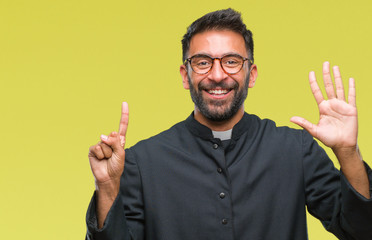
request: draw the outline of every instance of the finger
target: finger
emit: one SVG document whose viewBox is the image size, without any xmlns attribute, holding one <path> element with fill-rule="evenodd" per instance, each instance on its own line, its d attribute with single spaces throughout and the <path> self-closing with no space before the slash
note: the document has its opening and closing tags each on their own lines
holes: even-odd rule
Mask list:
<svg viewBox="0 0 372 240">
<path fill-rule="evenodd" d="M 119 134 L 120 142 L 121 147 L 125 148 L 124 147 L 125 145 L 125 140 L 126 142 L 125 137 L 126 136 L 120 136 Z"/>
<path fill-rule="evenodd" d="M 112 155 L 112 148 L 106 144 L 102 142 L 99 143 L 99 144 L 106 159 L 110 158 Z"/>
<path fill-rule="evenodd" d="M 104 159 L 104 155 L 102 149 L 99 144 L 98 144 L 91 146 L 89 149 L 89 156 L 95 157 L 96 158 L 100 160 Z"/>
<path fill-rule="evenodd" d="M 348 100 L 349 104 L 355 107 L 356 105 L 356 97 L 355 80 L 352 78 L 350 78 L 349 81 L 349 87 Z"/>
<path fill-rule="evenodd" d="M 315 74 L 313 71 L 309 73 L 309 81 L 312 92 L 316 101 L 318 105 L 324 100 L 322 93 L 318 85 L 316 79 Z"/>
<path fill-rule="evenodd" d="M 316 138 L 317 136 L 317 130 L 316 132 L 317 126 L 313 124 L 307 120 L 301 117 L 295 116 L 291 118 L 290 121 L 298 125 L 308 131 L 312 136 Z"/>
<path fill-rule="evenodd" d="M 120 141 L 119 134 L 116 132 L 112 132 L 109 136 L 101 135 L 101 138 L 102 142 L 106 144 L 112 148 L 114 152 L 118 153 L 124 151 L 123 148 L 123 146 L 121 146 Z"/>
<path fill-rule="evenodd" d="M 119 126 L 119 130 L 118 132 L 120 136 L 126 136 L 127 129 L 129 120 L 129 111 L 127 102 L 123 102 L 122 105 L 121 119 L 120 122 Z"/>
<path fill-rule="evenodd" d="M 345 98 L 344 89 L 340 73 L 339 68 L 338 66 L 334 66 L 333 69 L 333 74 L 335 81 L 336 90 L 336 94 L 338 99 L 341 100 L 345 101 Z"/>
<path fill-rule="evenodd" d="M 326 92 L 328 99 L 330 99 L 335 98 L 335 93 L 333 83 L 331 78 L 329 66 L 329 62 L 324 62 L 323 65 L 323 79 Z"/>
</svg>

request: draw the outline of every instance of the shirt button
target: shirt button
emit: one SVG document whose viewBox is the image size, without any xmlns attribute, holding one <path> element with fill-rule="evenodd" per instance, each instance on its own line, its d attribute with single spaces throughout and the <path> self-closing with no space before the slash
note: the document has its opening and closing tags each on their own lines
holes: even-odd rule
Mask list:
<svg viewBox="0 0 372 240">
<path fill-rule="evenodd" d="M 222 191 L 219 195 L 219 196 L 221 199 L 225 198 L 225 193 L 223 192 Z"/>
<path fill-rule="evenodd" d="M 218 144 L 214 143 L 213 146 L 214 149 L 216 149 L 220 146 Z"/>
<path fill-rule="evenodd" d="M 217 172 L 220 173 L 222 173 L 222 168 L 217 168 Z"/>
<path fill-rule="evenodd" d="M 228 222 L 228 220 L 226 219 L 222 219 L 221 223 L 222 221 L 222 224 L 226 225 Z"/>
</svg>

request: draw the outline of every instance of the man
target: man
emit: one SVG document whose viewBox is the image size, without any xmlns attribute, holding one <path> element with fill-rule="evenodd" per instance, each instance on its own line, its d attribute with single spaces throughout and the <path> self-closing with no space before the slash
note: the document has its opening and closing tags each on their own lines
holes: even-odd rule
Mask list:
<svg viewBox="0 0 372 240">
<path fill-rule="evenodd" d="M 328 100 L 324 100 L 312 71 L 309 76 L 311 88 L 319 107 L 320 119 L 318 124 L 314 125 L 299 117 L 294 117 L 290 120 L 308 131 L 277 127 L 271 120 L 263 120 L 244 112 L 244 102 L 249 88 L 254 86 L 257 76 L 257 67 L 253 62 L 253 46 L 252 35 L 241 20 L 240 14 L 230 9 L 210 13 L 195 21 L 189 28 L 182 41 L 184 63 L 180 68 L 184 88 L 189 90 L 196 108 L 189 118 L 158 135 L 141 142 L 124 152 L 125 136 L 128 125 L 128 105 L 123 103 L 119 131 L 106 136 L 102 134 L 100 142 L 90 148 L 89 157 L 92 170 L 96 183 L 96 190 L 87 213 L 87 239 L 307 239 L 305 205 L 311 214 L 320 219 L 326 228 L 340 239 L 372 239 L 372 213 L 371 188 L 372 172 L 362 159 L 357 146 L 357 113 L 355 105 L 355 93 L 354 80 L 350 78 L 348 104 L 345 100 L 341 78 L 337 67 L 333 67 L 336 89 L 335 93 L 327 61 L 323 66 L 323 74 Z M 335 169 L 324 151 L 317 145 L 312 136 L 318 139 L 333 150 L 341 165 L 342 173 Z"/>
</svg>

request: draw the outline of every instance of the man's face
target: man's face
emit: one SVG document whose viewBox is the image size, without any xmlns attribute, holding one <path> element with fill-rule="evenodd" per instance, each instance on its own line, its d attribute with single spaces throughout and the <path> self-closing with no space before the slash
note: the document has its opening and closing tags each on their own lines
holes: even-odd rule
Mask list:
<svg viewBox="0 0 372 240">
<path fill-rule="evenodd" d="M 251 76 L 249 69 L 249 64 L 246 60 L 241 70 L 235 74 L 227 74 L 221 67 L 219 60 L 215 60 L 212 69 L 206 74 L 198 74 L 193 71 L 189 65 L 185 67 L 183 73 L 181 65 L 181 74 L 183 78 L 184 87 L 190 90 L 191 97 L 195 105 L 195 110 L 200 112 L 205 117 L 213 121 L 223 121 L 229 119 L 235 115 L 238 110 L 244 107 L 243 103 L 247 96 L 248 87 L 254 87 L 255 76 Z M 189 57 L 199 54 L 207 55 L 211 57 L 222 57 L 231 54 L 237 54 L 245 58 L 248 57 L 243 37 L 239 34 L 231 31 L 208 31 L 194 35 L 190 41 Z M 256 68 L 254 64 L 251 68 L 256 74 Z"/>
</svg>

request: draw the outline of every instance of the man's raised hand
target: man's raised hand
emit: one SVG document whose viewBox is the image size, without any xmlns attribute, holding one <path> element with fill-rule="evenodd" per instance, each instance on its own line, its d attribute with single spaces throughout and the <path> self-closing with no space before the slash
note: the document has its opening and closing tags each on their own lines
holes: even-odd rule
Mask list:
<svg viewBox="0 0 372 240">
<path fill-rule="evenodd" d="M 335 151 L 345 149 L 351 149 L 356 148 L 357 142 L 358 127 L 357 112 L 355 101 L 355 84 L 354 79 L 350 78 L 349 81 L 349 87 L 348 102 L 346 102 L 344 90 L 339 69 L 337 66 L 333 67 L 333 71 L 335 87 L 331 79 L 329 62 L 325 62 L 323 65 L 323 79 L 328 100 L 325 100 L 316 80 L 314 71 L 309 73 L 309 80 L 312 92 L 318 105 L 319 113 L 319 121 L 317 125 L 313 124 L 301 117 L 292 117 L 291 121 L 307 130 L 310 134 Z"/>
<path fill-rule="evenodd" d="M 107 136 L 101 134 L 101 141 L 94 145 L 89 148 L 89 158 L 92 171 L 97 185 L 113 182 L 115 182 L 117 186 L 120 182 L 120 177 L 123 171 L 124 167 L 124 163 L 125 153 L 124 148 L 125 142 L 125 138 L 128 125 L 128 105 L 125 101 L 122 104 L 122 110 L 120 123 L 118 132 L 113 132 Z"/>
<path fill-rule="evenodd" d="M 357 145 L 358 125 L 356 103 L 355 79 L 349 78 L 349 84 L 348 103 L 345 99 L 344 90 L 338 66 L 333 67 L 333 71 L 335 88 L 330 74 L 329 62 L 323 63 L 323 79 L 328 100 L 324 99 L 321 91 L 316 81 L 314 72 L 310 72 L 309 79 L 312 92 L 318 105 L 319 113 L 319 121 L 317 125 L 313 124 L 301 117 L 292 117 L 291 121 L 307 130 L 311 135 L 319 140 L 328 147 L 331 147 L 339 162 L 343 173 L 351 185 L 362 195 L 369 200 L 370 197 L 369 182 L 366 170 Z"/>
<path fill-rule="evenodd" d="M 107 136 L 101 135 L 101 141 L 95 145 L 90 147 L 89 152 L 89 159 L 92 171 L 95 178 L 96 188 L 96 198 L 97 204 L 96 208 L 98 228 L 102 228 L 107 215 L 113 203 L 119 192 L 121 175 L 124 169 L 125 153 L 124 149 L 126 132 L 128 125 L 128 104 L 125 102 L 122 103 L 122 110 L 120 123 L 118 132 L 113 132 Z"/>
</svg>

